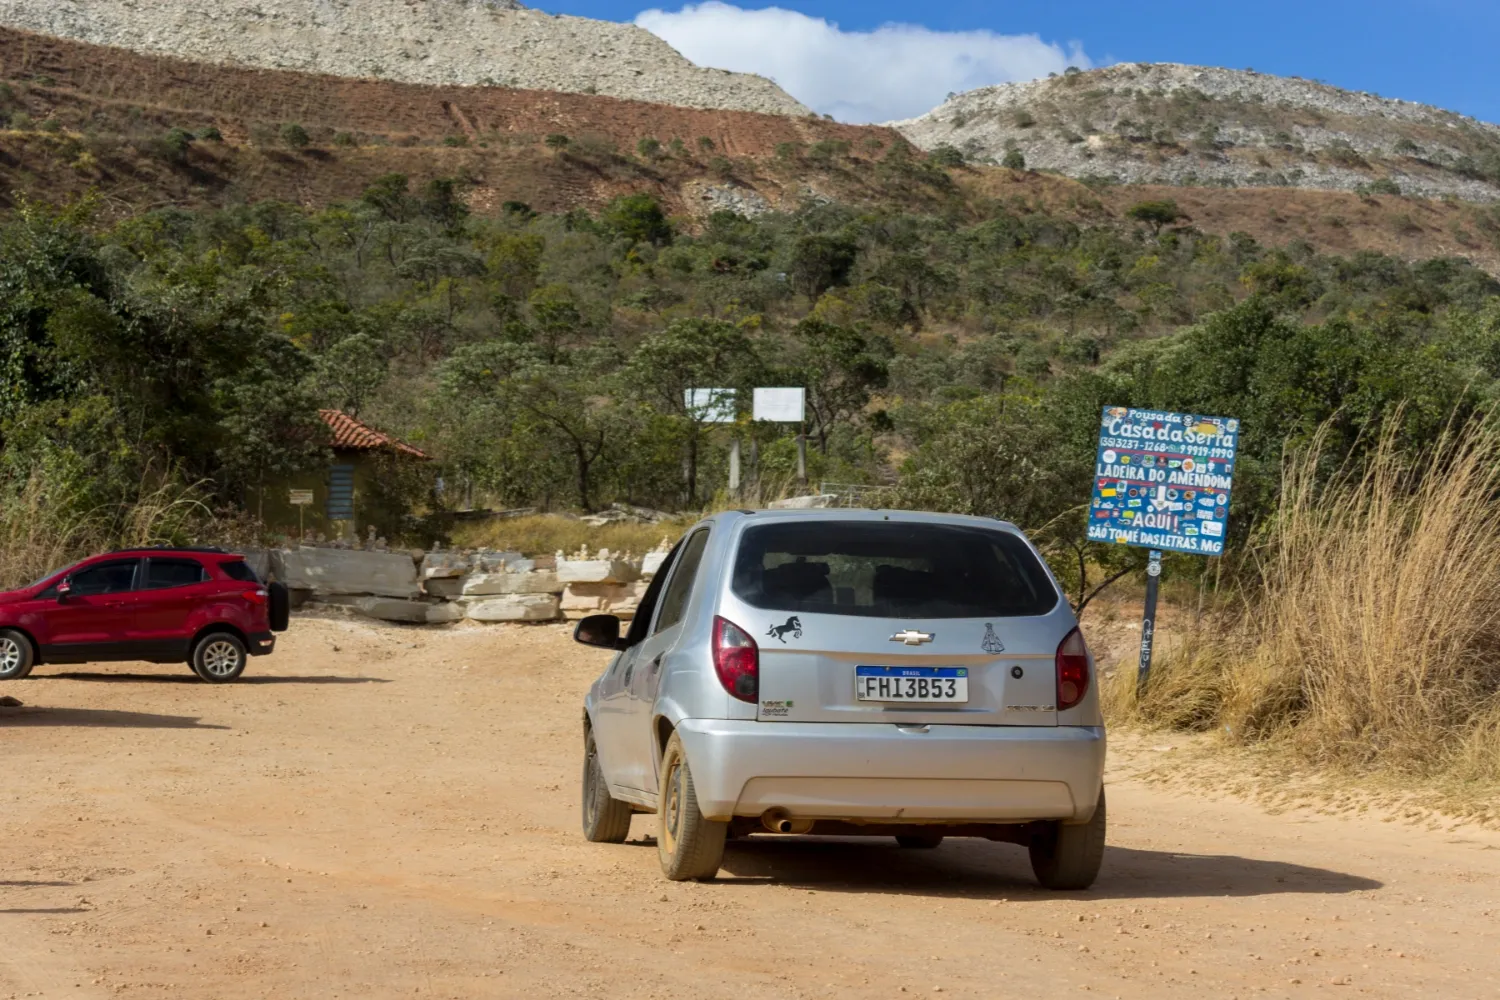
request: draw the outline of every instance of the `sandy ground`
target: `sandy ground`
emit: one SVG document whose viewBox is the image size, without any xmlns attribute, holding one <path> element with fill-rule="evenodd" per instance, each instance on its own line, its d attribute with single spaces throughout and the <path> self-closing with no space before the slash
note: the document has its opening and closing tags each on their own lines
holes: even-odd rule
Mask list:
<svg viewBox="0 0 1500 1000">
<path fill-rule="evenodd" d="M 904 852 L 889 842 L 754 839 L 730 845 L 723 879 L 713 884 L 669 884 L 659 875 L 650 817 L 639 817 L 625 846 L 588 845 L 577 830 L 580 697 L 604 657 L 571 644 L 561 626 L 418 631 L 345 620 L 298 618 L 277 656 L 253 663 L 244 683 L 220 689 L 195 682 L 183 667 L 42 668 L 34 679 L 1 687 L 28 707 L 0 710 L 0 843 L 0 998 L 629 997 L 869 997 L 940 993 L 955 997 L 1455 997 L 1500 997 L 1500 835 L 1294 813 L 1275 816 L 1206 788 L 1198 795 L 1131 777 L 1158 747 L 1127 740 L 1112 762 L 1110 852 L 1093 891 L 1058 895 L 1035 889 L 1021 848 L 955 840 L 932 852 Z"/>
</svg>

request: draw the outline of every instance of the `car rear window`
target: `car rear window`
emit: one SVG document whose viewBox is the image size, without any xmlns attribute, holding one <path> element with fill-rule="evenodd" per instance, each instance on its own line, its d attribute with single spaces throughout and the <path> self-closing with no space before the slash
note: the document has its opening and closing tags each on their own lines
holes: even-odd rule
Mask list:
<svg viewBox="0 0 1500 1000">
<path fill-rule="evenodd" d="M 237 581 L 249 583 L 256 583 L 261 582 L 253 568 L 246 562 L 241 559 L 222 563 L 221 567 L 230 578 Z"/>
<path fill-rule="evenodd" d="M 1051 612 L 1059 597 L 1044 567 L 1023 540 L 1008 532 L 960 525 L 858 521 L 797 521 L 756 526 L 745 531 L 739 546 L 732 583 L 733 592 L 749 604 L 763 609 L 868 617 L 938 619 L 1035 616 Z"/>
</svg>

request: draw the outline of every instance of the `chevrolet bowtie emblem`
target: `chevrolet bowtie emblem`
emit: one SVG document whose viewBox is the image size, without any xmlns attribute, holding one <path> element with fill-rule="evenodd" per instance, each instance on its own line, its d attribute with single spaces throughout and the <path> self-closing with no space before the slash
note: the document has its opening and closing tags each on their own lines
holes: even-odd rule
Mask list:
<svg viewBox="0 0 1500 1000">
<path fill-rule="evenodd" d="M 901 642 L 907 645 L 914 646 L 932 642 L 936 635 L 909 629 L 892 635 L 890 641 Z"/>
</svg>

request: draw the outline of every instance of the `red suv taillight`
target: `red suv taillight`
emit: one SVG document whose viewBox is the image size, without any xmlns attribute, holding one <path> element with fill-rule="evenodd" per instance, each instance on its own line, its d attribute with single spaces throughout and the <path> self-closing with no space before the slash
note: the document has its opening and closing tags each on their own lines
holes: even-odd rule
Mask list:
<svg viewBox="0 0 1500 1000">
<path fill-rule="evenodd" d="M 751 636 L 733 623 L 721 617 L 714 617 L 712 648 L 715 670 L 724 689 L 735 698 L 752 703 L 758 700 L 759 647 Z"/>
<path fill-rule="evenodd" d="M 1074 707 L 1080 703 L 1087 693 L 1090 681 L 1088 650 L 1081 632 L 1075 628 L 1057 648 L 1056 657 L 1057 710 L 1062 711 Z"/>
<path fill-rule="evenodd" d="M 244 591 L 242 595 L 246 601 L 252 604 L 264 606 L 268 603 L 268 591 L 263 588 L 255 588 Z"/>
</svg>

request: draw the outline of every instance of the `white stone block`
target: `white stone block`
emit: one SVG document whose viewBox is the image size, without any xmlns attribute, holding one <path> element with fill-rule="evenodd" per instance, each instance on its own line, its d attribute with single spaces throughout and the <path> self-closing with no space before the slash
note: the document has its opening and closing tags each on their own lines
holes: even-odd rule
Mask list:
<svg viewBox="0 0 1500 1000">
<path fill-rule="evenodd" d="M 464 597 L 521 594 L 558 594 L 564 591 L 556 573 L 548 571 L 509 572 L 473 574 L 463 579 L 460 592 Z"/>
<path fill-rule="evenodd" d="M 584 559 L 579 560 L 559 558 L 557 564 L 557 579 L 563 584 L 580 583 L 629 583 L 640 578 L 640 570 L 638 566 L 620 557 L 611 556 L 605 552 L 599 554 L 604 558 Z"/>
<path fill-rule="evenodd" d="M 444 624 L 463 620 L 466 614 L 466 609 L 464 605 L 456 602 L 447 602 L 427 606 L 426 624 Z"/>
<path fill-rule="evenodd" d="M 327 595 L 369 595 L 407 599 L 420 597 L 416 564 L 408 553 L 386 553 L 339 549 L 302 547 L 272 553 L 272 568 L 279 580 L 290 588 L 311 590 L 317 598 Z"/>
<path fill-rule="evenodd" d="M 369 597 L 360 601 L 356 606 L 361 613 L 369 617 L 384 621 L 423 624 L 427 623 L 429 611 L 433 606 L 424 602 L 378 597 Z"/>
<path fill-rule="evenodd" d="M 558 617 L 559 602 L 556 596 L 530 594 L 492 597 L 465 602 L 466 618 L 481 622 L 551 621 Z"/>
</svg>

